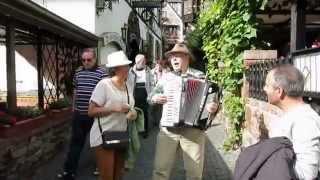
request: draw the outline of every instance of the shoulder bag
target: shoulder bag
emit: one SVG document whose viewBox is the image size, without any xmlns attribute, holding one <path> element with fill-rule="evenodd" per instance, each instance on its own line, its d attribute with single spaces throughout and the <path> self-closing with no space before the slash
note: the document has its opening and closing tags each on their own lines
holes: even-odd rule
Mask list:
<svg viewBox="0 0 320 180">
<path fill-rule="evenodd" d="M 100 118 L 98 117 L 99 130 L 100 130 L 102 138 L 102 147 L 105 149 L 124 149 L 128 148 L 130 140 L 128 130 L 124 131 L 111 131 L 113 130 L 102 131 L 101 122 L 100 123 Z M 129 105 L 130 105 L 130 100 L 127 87 L 126 85 L 127 100 Z"/>
</svg>

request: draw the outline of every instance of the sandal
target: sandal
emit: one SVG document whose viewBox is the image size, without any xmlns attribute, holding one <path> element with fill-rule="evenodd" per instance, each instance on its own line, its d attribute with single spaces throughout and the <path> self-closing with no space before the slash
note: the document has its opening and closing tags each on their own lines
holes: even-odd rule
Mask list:
<svg viewBox="0 0 320 180">
<path fill-rule="evenodd" d="M 74 180 L 75 179 L 75 175 L 73 174 L 71 174 L 65 171 L 61 172 L 63 173 L 58 173 L 57 176 L 58 179 L 69 180 Z"/>
<path fill-rule="evenodd" d="M 94 172 L 93 170 L 93 175 L 95 176 L 99 176 L 100 173 L 99 172 L 98 168 L 95 168 Z"/>
</svg>

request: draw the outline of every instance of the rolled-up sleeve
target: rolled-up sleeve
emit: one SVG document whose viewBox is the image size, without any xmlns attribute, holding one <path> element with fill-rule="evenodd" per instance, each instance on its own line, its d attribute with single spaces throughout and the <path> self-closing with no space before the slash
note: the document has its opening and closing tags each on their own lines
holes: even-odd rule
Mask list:
<svg viewBox="0 0 320 180">
<path fill-rule="evenodd" d="M 93 91 L 90 99 L 90 102 L 94 102 L 98 105 L 100 106 L 104 106 L 104 103 L 105 105 L 107 99 L 105 83 L 102 82 L 104 81 L 100 81 L 96 86 Z"/>
</svg>

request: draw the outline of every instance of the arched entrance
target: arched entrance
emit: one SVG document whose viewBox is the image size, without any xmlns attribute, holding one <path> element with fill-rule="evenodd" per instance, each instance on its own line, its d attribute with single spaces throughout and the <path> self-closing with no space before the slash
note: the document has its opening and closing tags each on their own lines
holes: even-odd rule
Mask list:
<svg viewBox="0 0 320 180">
<path fill-rule="evenodd" d="M 122 39 L 118 33 L 114 32 L 107 32 L 109 33 L 104 33 L 100 36 L 103 38 L 103 42 L 99 49 L 99 54 L 98 52 L 99 58 L 99 63 L 100 65 L 108 63 L 107 62 L 107 57 L 110 53 L 121 50 L 126 51 L 125 45 Z"/>
</svg>

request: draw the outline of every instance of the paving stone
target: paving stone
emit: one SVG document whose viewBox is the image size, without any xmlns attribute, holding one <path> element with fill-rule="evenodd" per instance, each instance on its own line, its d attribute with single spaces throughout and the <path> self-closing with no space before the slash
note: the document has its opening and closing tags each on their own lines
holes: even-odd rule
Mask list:
<svg viewBox="0 0 320 180">
<path fill-rule="evenodd" d="M 221 123 L 209 129 L 207 133 L 206 154 L 203 180 L 232 180 L 231 175 L 235 160 L 237 158 L 238 152 L 227 153 L 223 152 L 222 147 L 223 141 L 225 137 L 225 133 L 223 123 Z M 159 130 L 156 129 L 152 131 L 147 139 L 142 139 L 142 148 L 135 164 L 135 168 L 129 172 L 127 172 L 122 180 L 151 180 L 154 160 L 156 137 Z M 45 165 L 38 169 L 32 180 L 56 180 L 56 173 L 61 172 L 68 145 L 66 143 L 62 151 Z M 92 174 L 95 167 L 95 163 L 94 156 L 92 151 L 87 143 L 81 157 L 78 173 L 77 180 L 96 180 L 98 178 Z M 185 172 L 183 168 L 183 163 L 181 153 L 177 157 L 177 162 L 172 172 L 171 180 L 185 180 Z"/>
</svg>

